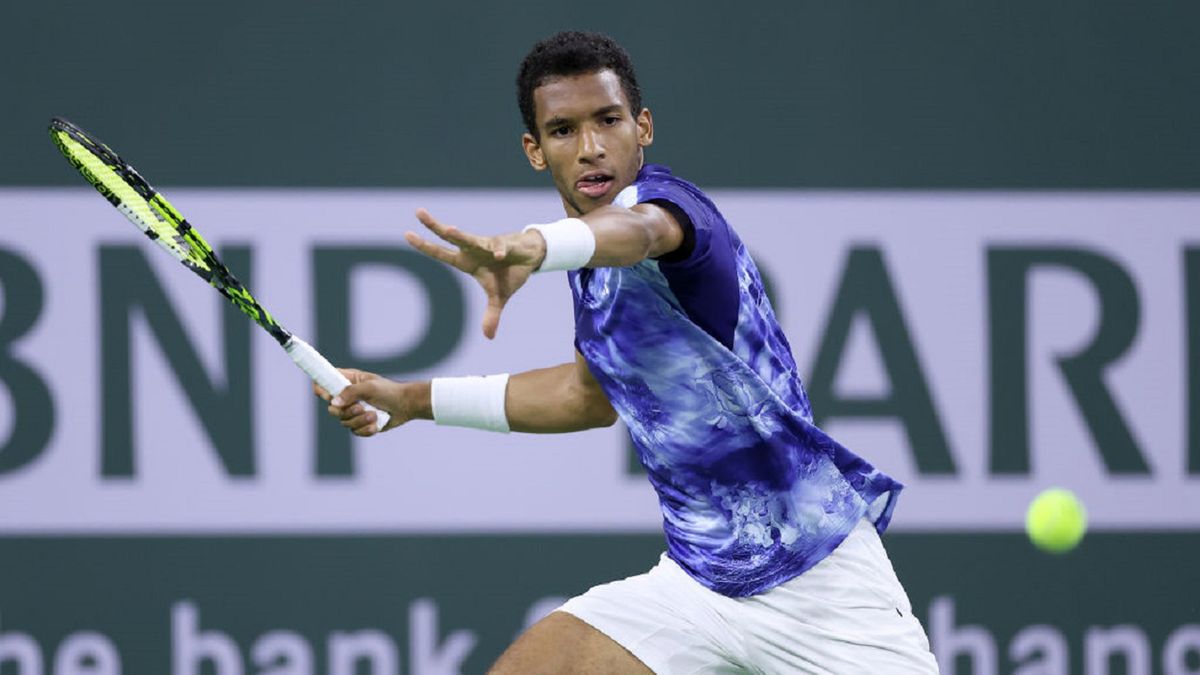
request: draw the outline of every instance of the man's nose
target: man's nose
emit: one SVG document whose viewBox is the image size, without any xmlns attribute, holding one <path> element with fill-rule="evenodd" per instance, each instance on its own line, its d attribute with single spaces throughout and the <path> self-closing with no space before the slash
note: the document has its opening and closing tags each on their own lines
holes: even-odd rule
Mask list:
<svg viewBox="0 0 1200 675">
<path fill-rule="evenodd" d="M 581 131 L 580 138 L 579 158 L 581 162 L 587 162 L 602 159 L 605 153 L 599 134 L 594 130 L 586 128 Z"/>
</svg>

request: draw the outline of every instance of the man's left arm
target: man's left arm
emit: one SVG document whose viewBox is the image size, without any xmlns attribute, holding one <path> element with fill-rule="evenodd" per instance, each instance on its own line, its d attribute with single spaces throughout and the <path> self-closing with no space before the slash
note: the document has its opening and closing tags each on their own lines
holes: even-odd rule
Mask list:
<svg viewBox="0 0 1200 675">
<path fill-rule="evenodd" d="M 423 254 L 452 266 L 476 279 L 488 296 L 483 322 L 483 332 L 488 339 L 494 337 L 499 324 L 500 314 L 507 301 L 545 261 L 548 247 L 545 234 L 531 226 L 520 232 L 491 236 L 474 235 L 438 221 L 422 208 L 417 213 L 418 218 L 434 235 L 457 248 L 451 248 L 423 239 L 411 231 L 406 234 L 406 241 Z M 574 265 L 586 267 L 616 267 L 633 265 L 647 258 L 654 258 L 676 251 L 686 239 L 683 226 L 669 210 L 652 203 L 642 203 L 629 208 L 604 206 L 576 219 L 567 219 L 558 223 L 572 221 L 577 234 L 581 222 L 586 237 L 594 240 L 594 247 L 585 262 L 581 257 Z"/>
<path fill-rule="evenodd" d="M 684 241 L 684 229 L 670 211 L 653 203 L 640 203 L 628 209 L 616 206 L 604 206 L 585 215 L 581 219 L 591 230 L 596 239 L 595 251 L 585 267 L 623 267 L 633 265 L 647 258 L 655 258 L 676 251 Z"/>
</svg>

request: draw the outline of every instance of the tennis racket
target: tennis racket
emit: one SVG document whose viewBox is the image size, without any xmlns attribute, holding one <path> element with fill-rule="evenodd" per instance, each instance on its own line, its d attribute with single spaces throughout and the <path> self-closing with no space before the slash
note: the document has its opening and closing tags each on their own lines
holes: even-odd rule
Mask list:
<svg viewBox="0 0 1200 675">
<path fill-rule="evenodd" d="M 230 272 L 196 229 L 129 164 L 98 139 L 67 120 L 54 117 L 49 126 L 50 136 L 66 158 L 100 194 L 152 240 L 223 295 L 273 337 L 290 357 L 313 381 L 335 396 L 351 383 L 311 345 L 284 329 Z M 364 403 L 368 409 L 377 412 L 377 429 L 382 429 L 389 419 L 389 415 Z"/>
</svg>

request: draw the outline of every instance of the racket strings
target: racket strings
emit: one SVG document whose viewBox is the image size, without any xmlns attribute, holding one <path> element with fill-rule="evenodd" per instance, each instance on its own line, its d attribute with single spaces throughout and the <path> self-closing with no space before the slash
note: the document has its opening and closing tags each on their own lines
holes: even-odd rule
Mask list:
<svg viewBox="0 0 1200 675">
<path fill-rule="evenodd" d="M 103 143 L 89 136 L 79 128 L 63 121 L 55 125 L 59 130 L 66 134 L 114 171 L 128 186 L 149 202 L 157 194 L 153 187 L 127 162 Z M 65 147 L 59 142 L 60 149 Z"/>
<path fill-rule="evenodd" d="M 56 118 L 51 121 L 51 137 L 66 158 L 102 196 L 138 226 L 146 236 L 164 248 L 268 332 L 283 346 L 291 337 L 223 264 L 213 249 L 193 226 L 127 162 L 100 141 L 66 120 Z"/>
</svg>

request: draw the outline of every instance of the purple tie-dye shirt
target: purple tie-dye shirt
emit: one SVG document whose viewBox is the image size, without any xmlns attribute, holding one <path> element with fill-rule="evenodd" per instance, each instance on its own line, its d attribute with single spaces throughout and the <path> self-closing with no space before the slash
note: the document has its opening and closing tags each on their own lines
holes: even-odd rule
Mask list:
<svg viewBox="0 0 1200 675">
<path fill-rule="evenodd" d="M 631 267 L 586 269 L 568 274 L 575 306 L 577 347 L 627 427 L 660 500 L 669 556 L 701 584 L 724 595 L 738 597 L 761 593 L 802 573 L 827 556 L 865 515 L 881 533 L 886 528 L 901 486 L 813 425 L 811 409 L 788 344 L 777 322 L 757 270 L 746 249 L 712 202 L 695 186 L 672 175 L 667 167 L 647 165 L 613 203 L 626 207 L 645 202 L 666 203 L 686 216 L 694 230 L 694 247 L 684 260 L 645 260 Z"/>
</svg>

